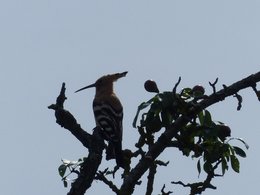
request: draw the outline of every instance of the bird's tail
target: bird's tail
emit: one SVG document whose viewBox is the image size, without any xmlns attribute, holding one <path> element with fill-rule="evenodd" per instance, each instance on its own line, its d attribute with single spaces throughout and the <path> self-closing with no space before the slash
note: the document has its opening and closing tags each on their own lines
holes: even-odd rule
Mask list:
<svg viewBox="0 0 260 195">
<path fill-rule="evenodd" d="M 124 159 L 122 150 L 122 146 L 121 142 L 109 142 L 108 146 L 106 150 L 106 160 L 115 159 L 118 166 L 124 168 Z"/>
</svg>

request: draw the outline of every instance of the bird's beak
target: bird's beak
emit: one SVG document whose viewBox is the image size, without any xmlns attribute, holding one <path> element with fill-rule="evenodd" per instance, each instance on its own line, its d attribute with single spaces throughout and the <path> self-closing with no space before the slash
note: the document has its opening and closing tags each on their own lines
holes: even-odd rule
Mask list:
<svg viewBox="0 0 260 195">
<path fill-rule="evenodd" d="M 95 87 L 95 83 L 90 85 L 89 85 L 80 89 L 74 92 L 76 93 L 80 91 L 85 90 L 85 89 Z"/>
<path fill-rule="evenodd" d="M 124 71 L 126 72 L 118 73 L 114 74 L 115 78 L 118 79 L 124 77 L 125 77 L 128 72 L 129 71 Z"/>
</svg>

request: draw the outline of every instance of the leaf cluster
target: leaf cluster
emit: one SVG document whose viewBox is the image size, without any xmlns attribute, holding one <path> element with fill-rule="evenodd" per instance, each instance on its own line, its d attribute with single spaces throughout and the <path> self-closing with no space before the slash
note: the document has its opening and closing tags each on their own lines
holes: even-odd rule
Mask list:
<svg viewBox="0 0 260 195">
<path fill-rule="evenodd" d="M 62 163 L 58 168 L 59 175 L 62 177 L 62 180 L 65 188 L 66 187 L 68 186 L 68 181 L 70 181 L 69 176 L 74 173 L 78 175 L 80 172 L 81 165 L 82 165 L 85 160 L 85 158 L 81 158 L 83 159 L 78 159 L 78 161 L 73 161 L 62 159 Z"/>
<path fill-rule="evenodd" d="M 204 109 L 192 118 L 190 118 L 188 123 L 177 131 L 176 131 L 175 135 L 169 144 L 169 147 L 176 147 L 181 151 L 183 155 L 198 159 L 197 168 L 200 175 L 202 168 L 207 173 L 212 173 L 221 164 L 222 175 L 224 175 L 230 165 L 235 172 L 239 172 L 240 164 L 237 156 L 246 157 L 245 151 L 240 147 L 231 145 L 228 138 L 231 136 L 231 129 L 221 121 L 216 122 L 212 119 L 212 115 L 208 110 Z M 133 126 L 138 129 L 141 136 L 137 145 L 139 148 L 150 143 L 149 140 L 153 139 L 156 134 L 161 133 L 175 122 L 180 116 L 184 116 L 194 108 L 200 100 L 208 97 L 202 94 L 194 93 L 193 89 L 189 88 L 185 88 L 179 93 L 169 91 L 157 94 L 152 98 L 146 102 L 143 102 L 138 108 L 137 113 L 133 122 Z M 247 149 L 248 145 L 241 139 L 236 139 L 243 143 Z M 137 119 L 141 115 L 139 124 L 137 126 Z"/>
</svg>

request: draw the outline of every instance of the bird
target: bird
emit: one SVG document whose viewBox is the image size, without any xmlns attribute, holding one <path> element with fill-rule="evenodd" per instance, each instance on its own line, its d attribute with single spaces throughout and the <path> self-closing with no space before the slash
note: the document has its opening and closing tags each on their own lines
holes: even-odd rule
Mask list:
<svg viewBox="0 0 260 195">
<path fill-rule="evenodd" d="M 127 71 L 120 73 L 110 74 L 100 77 L 96 82 L 92 84 L 75 91 L 75 93 L 86 89 L 95 87 L 96 91 L 92 106 L 93 106 L 93 109 L 96 125 L 101 128 L 102 135 L 103 139 L 107 141 L 108 145 L 106 149 L 106 159 L 108 160 L 115 159 L 117 166 L 124 168 L 124 160 L 122 148 L 122 138 L 123 128 L 122 124 L 123 118 L 123 107 L 119 99 L 116 95 L 114 91 L 113 84 L 116 81 L 120 78 L 125 77 L 128 72 Z"/>
</svg>

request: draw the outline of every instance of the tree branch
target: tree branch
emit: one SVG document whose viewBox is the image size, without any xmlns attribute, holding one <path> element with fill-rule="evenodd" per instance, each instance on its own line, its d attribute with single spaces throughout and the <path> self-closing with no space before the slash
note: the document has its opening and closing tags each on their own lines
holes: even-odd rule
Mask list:
<svg viewBox="0 0 260 195">
<path fill-rule="evenodd" d="M 104 140 L 100 137 L 100 128 L 95 128 L 92 135 L 83 130 L 77 122 L 73 115 L 69 111 L 65 110 L 63 105 L 66 99 L 65 92 L 66 88 L 65 87 L 65 83 L 63 83 L 60 93 L 56 100 L 56 104 L 52 104 L 47 108 L 55 110 L 56 122 L 63 127 L 68 130 L 87 148 L 89 152 L 88 156 L 81 165 L 80 172 L 78 177 L 72 185 L 68 195 L 84 195 L 86 190 L 90 187 L 94 179 L 96 173 L 101 162 L 102 158 L 102 154 L 104 147 Z"/>
<path fill-rule="evenodd" d="M 209 82 L 209 84 L 212 88 L 213 89 L 213 93 L 216 93 L 216 89 L 215 85 L 217 84 L 218 80 L 218 78 L 216 78 L 216 79 L 213 83 Z"/>
<path fill-rule="evenodd" d="M 145 155 L 150 158 L 147 158 L 144 157 L 140 159 L 139 163 L 133 168 L 129 174 L 125 179 L 122 185 L 120 190 L 121 194 L 128 195 L 132 194 L 134 190 L 135 185 L 142 175 L 147 171 L 154 161 L 159 155 L 168 145 L 173 137 L 178 133 L 180 129 L 184 126 L 202 110 L 218 102 L 223 100 L 227 97 L 235 94 L 241 90 L 252 86 L 256 83 L 260 81 L 260 71 L 259 73 L 254 74 L 223 89 L 217 92 L 212 94 L 206 99 L 202 100 L 197 104 L 191 107 L 187 114 L 181 116 L 177 119 L 175 121 L 168 129 L 167 127 L 164 133 L 163 133 Z"/>
<path fill-rule="evenodd" d="M 164 184 L 161 190 L 161 192 L 162 194 L 160 195 L 169 195 L 173 193 L 172 191 L 165 192 L 164 189 L 165 191 L 165 184 Z"/>
<path fill-rule="evenodd" d="M 89 148 L 89 143 L 91 142 L 90 137 L 91 139 L 91 135 L 82 129 L 80 125 L 77 122 L 73 115 L 68 111 L 64 109 L 64 103 L 67 98 L 65 95 L 65 89 L 66 91 L 65 84 L 64 82 L 62 85 L 62 87 L 60 93 L 56 100 L 56 104 L 53 104 L 47 107 L 50 109 L 56 110 L 55 111 L 56 123 L 68 130 L 87 148 Z"/>
<path fill-rule="evenodd" d="M 110 181 L 106 178 L 104 174 L 106 173 L 104 172 L 99 171 L 96 175 L 95 179 L 102 181 L 114 192 L 117 194 L 119 194 L 119 192 L 118 188 L 114 185 L 112 181 Z"/>
<path fill-rule="evenodd" d="M 202 99 L 191 105 L 188 109 L 186 113 L 181 115 L 169 126 L 165 130 L 159 137 L 156 142 L 151 145 L 146 153 L 142 154 L 140 160 L 134 168 L 130 170 L 128 174 L 126 174 L 121 188 L 115 191 L 117 194 L 124 195 L 129 195 L 133 194 L 134 188 L 140 179 L 147 170 L 150 169 L 149 175 L 154 177 L 154 174 L 151 169 L 158 156 L 170 145 L 176 147 L 172 142 L 172 138 L 177 136 L 180 130 L 193 119 L 194 119 L 199 112 L 216 103 L 223 100 L 229 96 L 236 95 L 241 90 L 250 87 L 252 87 L 259 99 L 259 93 L 256 89 L 256 83 L 260 81 L 260 71 L 229 86 L 224 86 L 223 90 L 215 91 L 214 89 L 216 82 L 212 83 L 213 93 L 205 99 Z M 100 136 L 100 128 L 95 128 L 92 135 L 83 130 L 70 112 L 67 111 L 62 107 L 66 99 L 65 92 L 65 84 L 63 83 L 60 94 L 56 100 L 56 104 L 52 104 L 47 108 L 55 110 L 56 122 L 63 127 L 70 131 L 89 151 L 88 157 L 81 165 L 79 176 L 73 184 L 72 183 L 71 189 L 68 195 L 84 195 L 85 191 L 90 187 L 94 179 L 102 159 L 102 152 L 104 148 L 104 141 Z M 210 182 L 214 175 L 208 176 L 206 180 Z M 180 78 L 178 82 L 175 86 L 173 92 L 175 91 L 180 81 Z M 148 184 L 149 191 L 151 192 L 150 184 Z M 213 186 L 205 186 L 208 188 L 215 187 Z M 153 183 L 153 179 L 150 180 L 149 182 Z"/>
<path fill-rule="evenodd" d="M 184 187 L 190 187 L 190 195 L 193 195 L 200 194 L 208 188 L 212 189 L 216 189 L 216 187 L 211 184 L 211 180 L 216 176 L 214 171 L 218 168 L 218 166 L 221 162 L 221 160 L 216 163 L 216 164 L 212 169 L 207 175 L 206 179 L 202 182 L 191 183 L 185 184 L 184 183 L 180 181 L 176 182 L 170 182 L 173 184 L 178 184 L 183 186 Z"/>
<path fill-rule="evenodd" d="M 154 182 L 154 179 L 156 172 L 157 165 L 154 163 L 154 165 L 153 163 L 149 169 L 149 173 L 147 177 L 148 180 L 147 185 L 146 191 L 146 195 L 152 195 Z"/>
</svg>

